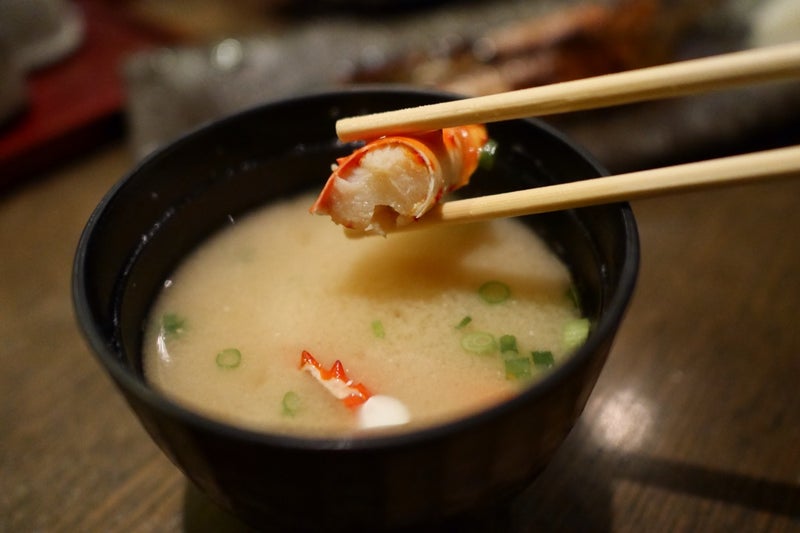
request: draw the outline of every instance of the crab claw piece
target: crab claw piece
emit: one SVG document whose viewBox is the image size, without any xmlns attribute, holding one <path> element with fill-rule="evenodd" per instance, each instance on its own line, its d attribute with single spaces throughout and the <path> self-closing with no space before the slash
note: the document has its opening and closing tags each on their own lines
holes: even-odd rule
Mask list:
<svg viewBox="0 0 800 533">
<path fill-rule="evenodd" d="M 332 173 L 320 194 L 310 209 L 311 213 L 330 216 L 333 221 L 350 229 L 371 233 L 384 234 L 389 230 L 410 223 L 431 209 L 445 193 L 466 185 L 477 167 L 481 148 L 488 140 L 486 129 L 479 125 L 452 128 L 410 136 L 386 136 L 368 143 L 347 156 L 338 159 Z"/>
<path fill-rule="evenodd" d="M 354 383 L 348 377 L 344 367 L 340 360 L 336 360 L 330 369 L 326 370 L 308 351 L 303 350 L 301 356 L 300 369 L 308 372 L 318 381 L 335 397 L 343 402 L 345 406 L 352 408 L 359 406 L 365 402 L 372 396 L 368 389 L 360 383 Z"/>
</svg>

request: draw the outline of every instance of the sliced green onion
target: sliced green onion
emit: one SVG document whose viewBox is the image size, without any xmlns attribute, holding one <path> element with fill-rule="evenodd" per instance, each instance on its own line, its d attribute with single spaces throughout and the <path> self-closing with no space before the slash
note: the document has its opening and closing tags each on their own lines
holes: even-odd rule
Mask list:
<svg viewBox="0 0 800 533">
<path fill-rule="evenodd" d="M 284 395 L 282 399 L 282 414 L 285 416 L 294 417 L 297 413 L 301 406 L 301 401 L 300 396 L 296 393 L 292 391 L 287 391 Z"/>
<path fill-rule="evenodd" d="M 506 334 L 507 335 L 502 335 L 499 339 L 499 346 L 501 354 L 508 352 L 518 353 L 517 341 L 515 336 Z"/>
<path fill-rule="evenodd" d="M 531 377 L 532 374 L 531 369 L 531 359 L 527 357 L 515 357 L 513 358 L 509 358 L 504 361 L 506 378 L 509 379 L 522 379 Z"/>
<path fill-rule="evenodd" d="M 490 304 L 495 304 L 500 303 L 508 299 L 510 295 L 510 288 L 506 284 L 499 281 L 486 281 L 478 290 L 480 297 L 486 302 Z"/>
<path fill-rule="evenodd" d="M 466 316 L 461 319 L 461 321 L 455 326 L 456 328 L 457 329 L 461 329 L 468 325 L 472 320 L 471 316 Z"/>
<path fill-rule="evenodd" d="M 463 349 L 471 353 L 487 355 L 495 352 L 497 348 L 497 343 L 495 339 L 490 333 L 477 331 L 464 334 L 461 339 L 461 345 Z"/>
<path fill-rule="evenodd" d="M 573 305 L 576 309 L 580 309 L 580 296 L 577 287 L 573 284 L 571 284 L 567 291 L 567 298 L 571 301 Z"/>
<path fill-rule="evenodd" d="M 583 344 L 588 336 L 590 328 L 590 322 L 588 318 L 579 318 L 568 321 L 565 325 L 562 334 L 562 340 L 565 350 L 574 350 Z"/>
<path fill-rule="evenodd" d="M 497 141 L 490 139 L 479 149 L 479 161 L 478 161 L 480 168 L 487 170 L 491 170 L 494 164 L 496 157 L 496 153 L 498 145 Z"/>
<path fill-rule="evenodd" d="M 165 336 L 170 337 L 178 337 L 184 333 L 185 329 L 185 318 L 175 313 L 165 313 L 162 317 L 162 329 Z"/>
<path fill-rule="evenodd" d="M 551 368 L 554 364 L 554 357 L 551 351 L 533 351 L 532 356 L 534 365 L 539 368 Z"/>
<path fill-rule="evenodd" d="M 235 348 L 229 348 L 221 351 L 216 355 L 216 363 L 220 368 L 231 369 L 239 366 L 241 362 L 241 352 Z"/>
<path fill-rule="evenodd" d="M 385 330 L 383 325 L 380 320 L 376 320 L 371 323 L 371 328 L 373 333 L 376 338 L 385 338 Z"/>
</svg>

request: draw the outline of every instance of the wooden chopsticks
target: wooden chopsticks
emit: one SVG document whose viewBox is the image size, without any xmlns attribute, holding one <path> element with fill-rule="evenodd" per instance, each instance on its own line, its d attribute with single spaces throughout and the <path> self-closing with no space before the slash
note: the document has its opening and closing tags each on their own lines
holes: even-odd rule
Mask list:
<svg viewBox="0 0 800 533">
<path fill-rule="evenodd" d="M 761 82 L 800 78 L 800 41 L 790 43 L 539 87 L 343 119 L 336 123 L 337 136 L 344 141 L 433 130 L 460 125 L 491 122 L 596 108 L 736 87 Z M 586 206 L 730 184 L 800 175 L 800 145 L 742 155 L 648 170 L 474 198 L 449 201 L 437 205 L 415 222 L 395 229 L 400 231 L 438 225 L 480 221 L 494 218 L 518 216 Z"/>
</svg>

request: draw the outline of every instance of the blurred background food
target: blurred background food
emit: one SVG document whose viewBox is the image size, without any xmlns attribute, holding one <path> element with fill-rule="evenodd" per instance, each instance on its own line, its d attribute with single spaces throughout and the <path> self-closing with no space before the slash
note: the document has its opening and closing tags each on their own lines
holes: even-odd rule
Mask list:
<svg viewBox="0 0 800 533">
<path fill-rule="evenodd" d="M 472 95 L 495 93 L 800 39 L 800 5 L 794 0 L 288 0 L 77 0 L 68 2 L 86 24 L 86 41 L 78 52 L 32 79 L 52 90 L 29 95 L 34 114 L 43 107 L 39 121 L 53 125 L 54 118 L 72 109 L 60 131 L 36 137 L 34 126 L 22 143 L 8 125 L 0 133 L 0 172 L 8 181 L 18 174 L 34 172 L 45 163 L 91 145 L 100 136 L 125 135 L 136 158 L 201 123 L 278 97 L 362 83 L 404 83 Z M 799 84 L 793 82 L 545 118 L 592 151 L 611 171 L 624 171 L 736 152 L 741 146 L 758 147 L 784 142 L 774 136 L 794 135 L 800 106 Z M 73 94 L 53 93 L 52 86 L 71 86 L 62 80 L 71 63 Z M 52 157 L 42 158 L 42 147 L 49 147 Z M 25 116 L 16 127 L 25 130 Z"/>
</svg>

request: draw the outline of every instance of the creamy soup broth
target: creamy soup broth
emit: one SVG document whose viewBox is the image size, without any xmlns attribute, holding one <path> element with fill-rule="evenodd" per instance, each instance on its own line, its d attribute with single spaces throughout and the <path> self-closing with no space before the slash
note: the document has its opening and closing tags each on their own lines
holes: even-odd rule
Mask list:
<svg viewBox="0 0 800 533">
<path fill-rule="evenodd" d="M 487 354 L 464 349 L 463 337 L 481 331 L 493 336 L 514 335 L 519 354 L 529 357 L 532 351 L 550 351 L 556 364 L 569 354 L 564 342 L 564 325 L 579 318 L 579 311 L 569 296 L 571 280 L 567 269 L 532 231 L 517 221 L 507 220 L 393 234 L 387 237 L 348 238 L 329 219 L 308 214 L 313 195 L 278 203 L 242 218 L 206 242 L 166 281 L 152 313 L 145 336 L 144 367 L 147 380 L 174 400 L 211 417 L 251 429 L 298 435 L 338 436 L 360 431 L 354 410 L 335 398 L 310 374 L 300 369 L 301 351 L 308 350 L 326 369 L 340 359 L 352 381 L 362 383 L 372 393 L 394 397 L 406 407 L 411 420 L 393 430 L 406 430 L 458 417 L 504 400 L 548 370 L 531 364 L 531 377 L 509 376 L 499 347 Z M 478 289 L 488 281 L 499 281 L 510 295 L 498 303 L 487 303 Z M 231 366 L 217 355 L 239 353 Z"/>
</svg>

